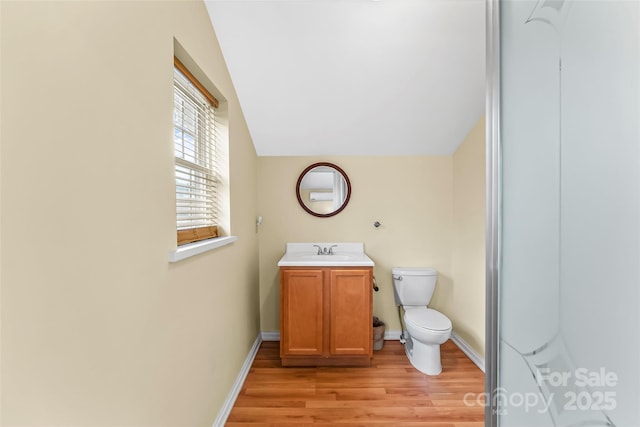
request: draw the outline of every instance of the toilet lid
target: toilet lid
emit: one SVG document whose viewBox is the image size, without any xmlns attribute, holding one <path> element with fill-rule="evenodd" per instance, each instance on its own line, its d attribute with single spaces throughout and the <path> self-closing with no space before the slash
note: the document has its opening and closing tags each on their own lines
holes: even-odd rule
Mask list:
<svg viewBox="0 0 640 427">
<path fill-rule="evenodd" d="M 430 330 L 439 331 L 444 331 L 450 329 L 452 326 L 451 320 L 441 313 L 435 310 L 426 308 L 410 309 L 405 314 L 405 322 L 410 323 L 417 327 Z"/>
</svg>

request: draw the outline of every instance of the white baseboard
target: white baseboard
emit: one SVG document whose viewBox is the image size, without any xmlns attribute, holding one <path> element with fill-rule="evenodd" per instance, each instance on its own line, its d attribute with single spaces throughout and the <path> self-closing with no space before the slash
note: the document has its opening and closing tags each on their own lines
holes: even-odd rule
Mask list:
<svg viewBox="0 0 640 427">
<path fill-rule="evenodd" d="M 261 333 L 262 341 L 280 341 L 280 332 L 278 331 L 262 331 Z"/>
<path fill-rule="evenodd" d="M 460 349 L 464 353 L 469 357 L 469 359 L 481 369 L 484 374 L 485 371 L 485 362 L 484 357 L 475 351 L 470 345 L 454 332 L 451 333 L 451 339 Z"/>
<path fill-rule="evenodd" d="M 223 427 L 232 409 L 245 381 L 262 341 L 262 334 L 259 333 L 243 364 L 240 371 L 219 412 L 213 424 L 213 427 Z"/>
<path fill-rule="evenodd" d="M 391 331 L 385 330 L 384 339 L 385 340 L 400 340 L 401 332 L 402 331 Z"/>
</svg>

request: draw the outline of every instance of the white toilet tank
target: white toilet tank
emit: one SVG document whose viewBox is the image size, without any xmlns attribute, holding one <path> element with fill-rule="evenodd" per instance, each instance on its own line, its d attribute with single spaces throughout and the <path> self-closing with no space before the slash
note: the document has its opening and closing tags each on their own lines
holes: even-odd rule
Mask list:
<svg viewBox="0 0 640 427">
<path fill-rule="evenodd" d="M 427 306 L 432 298 L 435 289 L 437 278 L 437 270 L 430 268 L 403 268 L 397 267 L 392 269 L 392 274 L 394 285 L 394 295 L 396 304 L 404 306 Z"/>
</svg>

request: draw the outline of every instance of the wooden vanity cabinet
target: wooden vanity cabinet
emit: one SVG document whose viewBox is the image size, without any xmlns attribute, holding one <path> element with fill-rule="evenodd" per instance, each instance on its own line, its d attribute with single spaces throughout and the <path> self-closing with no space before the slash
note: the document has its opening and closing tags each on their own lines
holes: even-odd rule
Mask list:
<svg viewBox="0 0 640 427">
<path fill-rule="evenodd" d="M 280 267 L 280 276 L 281 309 L 280 318 L 280 354 L 283 366 L 370 366 L 372 353 L 372 267 Z"/>
</svg>

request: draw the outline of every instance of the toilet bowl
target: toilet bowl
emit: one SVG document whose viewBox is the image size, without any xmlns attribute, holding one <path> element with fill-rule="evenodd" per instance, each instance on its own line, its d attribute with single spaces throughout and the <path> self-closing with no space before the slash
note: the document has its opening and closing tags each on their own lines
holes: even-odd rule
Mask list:
<svg viewBox="0 0 640 427">
<path fill-rule="evenodd" d="M 451 321 L 443 314 L 435 310 L 423 307 L 419 308 L 410 308 L 405 311 L 404 320 L 408 333 L 408 337 L 406 337 L 405 350 L 410 361 L 415 368 L 424 373 L 430 375 L 438 375 L 442 372 L 440 349 L 440 345 L 444 343 L 450 338 L 452 329 Z"/>
<path fill-rule="evenodd" d="M 405 349 L 408 359 L 415 368 L 428 375 L 439 375 L 442 370 L 440 350 L 440 346 L 450 338 L 452 330 L 452 322 L 443 314 L 427 307 L 434 293 L 437 277 L 437 271 L 430 268 L 393 268 L 392 273 L 394 284 L 394 295 L 397 305 L 402 307 L 404 311 L 403 322 L 407 329 L 403 332 L 405 340 Z"/>
</svg>

